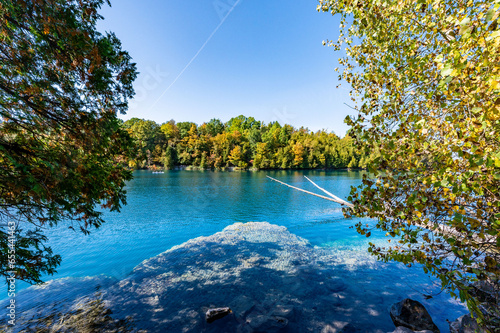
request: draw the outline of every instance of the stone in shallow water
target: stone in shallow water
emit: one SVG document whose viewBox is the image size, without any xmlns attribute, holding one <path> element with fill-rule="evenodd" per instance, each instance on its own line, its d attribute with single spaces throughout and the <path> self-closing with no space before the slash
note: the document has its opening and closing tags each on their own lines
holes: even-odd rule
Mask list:
<svg viewBox="0 0 500 333">
<path fill-rule="evenodd" d="M 222 308 L 215 308 L 207 310 L 206 315 L 206 322 L 211 323 L 228 315 L 233 311 L 228 307 L 224 307 Z"/>
<path fill-rule="evenodd" d="M 393 304 L 390 310 L 390 315 L 394 323 L 397 327 L 402 326 L 410 329 L 416 331 L 425 330 L 429 330 L 436 333 L 439 333 L 439 329 L 433 322 L 431 317 L 425 308 L 420 302 L 412 300 L 407 298 L 397 303 Z"/>
</svg>

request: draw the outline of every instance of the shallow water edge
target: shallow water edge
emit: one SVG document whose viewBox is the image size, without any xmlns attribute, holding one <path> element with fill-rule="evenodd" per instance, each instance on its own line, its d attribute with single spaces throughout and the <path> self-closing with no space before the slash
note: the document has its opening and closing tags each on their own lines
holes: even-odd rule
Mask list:
<svg viewBox="0 0 500 333">
<path fill-rule="evenodd" d="M 125 277 L 120 280 L 104 276 L 58 279 L 41 286 L 34 286 L 20 292 L 17 297 L 19 316 L 14 332 L 32 328 L 29 318 L 45 318 L 73 311 L 88 300 L 99 296 L 112 312 L 111 317 L 118 319 L 130 318 L 135 331 L 141 329 L 150 332 L 241 332 L 285 330 L 289 332 L 320 332 L 325 329 L 331 331 L 388 332 L 395 329 L 387 311 L 390 305 L 408 296 L 424 304 L 442 332 L 448 332 L 447 319 L 452 320 L 467 312 L 465 307 L 443 293 L 429 300 L 424 299 L 422 292 L 438 291 L 440 287 L 418 272 L 397 264 L 384 264 L 341 249 L 312 246 L 307 240 L 288 231 L 285 227 L 264 222 L 234 223 L 211 236 L 195 238 L 144 261 Z M 232 314 L 211 324 L 206 323 L 204 316 L 207 308 L 231 306 Z M 4 309 L 6 305 L 4 300 L 0 305 Z"/>
</svg>

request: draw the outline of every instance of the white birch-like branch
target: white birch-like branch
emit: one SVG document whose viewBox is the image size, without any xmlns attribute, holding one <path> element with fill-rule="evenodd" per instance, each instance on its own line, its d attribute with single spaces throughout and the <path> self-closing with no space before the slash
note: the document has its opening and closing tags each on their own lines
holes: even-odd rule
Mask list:
<svg viewBox="0 0 500 333">
<path fill-rule="evenodd" d="M 299 191 L 318 197 L 344 205 L 351 208 L 355 208 L 353 204 L 339 198 L 316 184 L 306 176 L 303 176 L 310 182 L 319 189 L 331 197 L 328 197 L 311 192 L 288 184 L 273 178 L 269 176 L 265 176 L 268 178 L 281 184 Z M 412 224 L 419 227 L 435 232 L 444 236 L 451 236 L 459 239 L 464 236 L 458 231 L 449 226 L 441 224 L 436 225 L 432 223 L 416 222 L 414 221 Z M 487 235 L 481 238 L 476 234 L 472 234 L 470 237 L 470 241 L 474 242 L 477 244 L 485 242 L 485 251 L 491 253 L 498 253 L 499 249 L 494 244 L 495 240 L 494 236 Z"/>
<path fill-rule="evenodd" d="M 319 186 L 306 176 L 304 176 L 306 179 L 319 189 L 334 199 L 339 200 L 336 202 L 338 202 L 352 208 L 353 207 L 355 207 L 352 204 L 334 195 L 328 191 L 323 188 Z"/>
<path fill-rule="evenodd" d="M 335 202 L 341 204 L 341 205 L 345 205 L 351 208 L 355 207 L 350 203 L 343 200 L 337 197 L 323 189 L 308 179 L 310 181 L 317 187 L 332 197 L 328 197 L 311 192 L 294 186 L 288 184 L 278 180 L 269 176 L 265 176 L 268 178 L 281 184 L 286 186 L 297 190 L 314 196 L 320 197 L 320 198 Z"/>
</svg>

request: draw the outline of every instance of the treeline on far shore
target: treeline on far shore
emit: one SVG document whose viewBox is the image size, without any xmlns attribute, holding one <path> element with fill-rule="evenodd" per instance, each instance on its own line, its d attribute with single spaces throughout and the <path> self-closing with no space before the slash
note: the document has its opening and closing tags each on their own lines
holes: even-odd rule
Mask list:
<svg viewBox="0 0 500 333">
<path fill-rule="evenodd" d="M 171 169 L 177 166 L 190 166 L 202 169 L 223 169 L 227 167 L 234 167 L 242 169 L 297 169 L 336 168 L 365 168 L 370 161 L 380 155 L 377 149 L 369 153 L 362 153 L 362 149 L 355 147 L 353 139 L 348 136 L 341 138 L 335 134 L 322 131 L 312 132 L 305 128 L 297 129 L 289 125 L 280 125 L 277 121 L 266 124 L 251 117 L 246 117 L 241 115 L 224 123 L 216 118 L 200 125 L 190 122 L 177 122 L 173 120 L 160 124 L 153 121 L 135 118 L 125 121 L 123 125 L 136 142 L 137 151 L 134 158 L 128 161 L 129 167 L 136 169 Z"/>
</svg>

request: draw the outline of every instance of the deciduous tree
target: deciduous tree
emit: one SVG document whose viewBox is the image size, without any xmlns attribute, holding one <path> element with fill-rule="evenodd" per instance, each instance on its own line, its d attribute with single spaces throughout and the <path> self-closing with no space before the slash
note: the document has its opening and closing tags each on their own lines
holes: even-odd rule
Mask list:
<svg viewBox="0 0 500 333">
<path fill-rule="evenodd" d="M 337 42 L 327 42 L 338 50 L 345 50 L 346 57 L 340 59 L 341 77 L 351 85 L 353 101 L 357 103 L 358 116 L 345 119 L 358 143 L 378 145 L 381 156 L 368 163 L 373 175 L 364 178 L 362 185 L 352 191 L 350 198 L 355 205 L 354 211 L 346 210 L 346 215 L 365 216 L 378 219 L 375 227 L 398 239 L 384 247 L 372 244 L 369 250 L 383 260 L 395 260 L 410 265 L 420 265 L 424 271 L 437 276 L 452 295 L 458 294 L 481 317 L 481 312 L 477 310 L 478 299 L 473 294 L 470 283 L 478 280 L 492 282 L 497 289 L 500 275 L 500 130 L 500 59 L 499 0 L 321 0 L 318 9 L 341 15 L 341 35 Z M 363 224 L 357 224 L 358 231 L 369 236 L 369 230 Z M 498 309 L 498 303 L 490 303 L 490 309 Z"/>
</svg>

